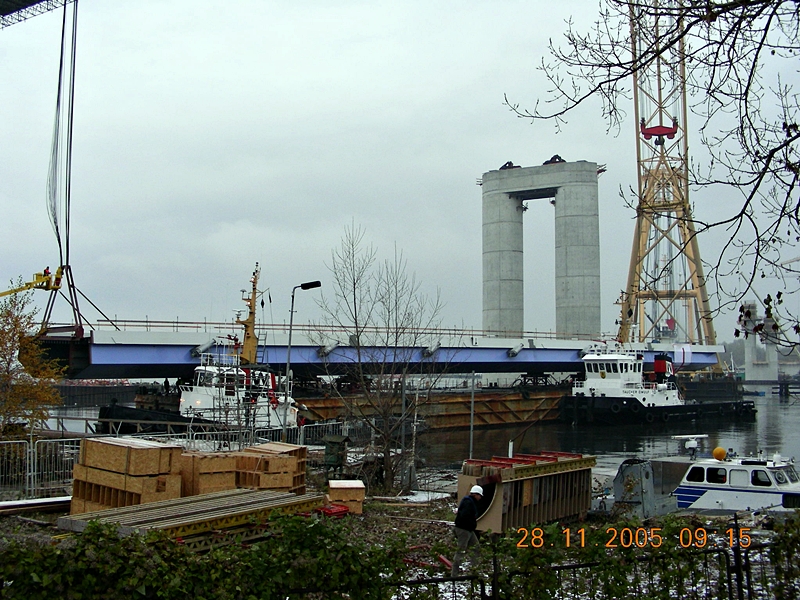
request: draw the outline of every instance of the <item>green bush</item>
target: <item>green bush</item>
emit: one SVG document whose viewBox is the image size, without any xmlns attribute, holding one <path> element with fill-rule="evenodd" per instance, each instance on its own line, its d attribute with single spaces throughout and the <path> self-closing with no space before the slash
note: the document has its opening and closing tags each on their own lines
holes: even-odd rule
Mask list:
<svg viewBox="0 0 800 600">
<path fill-rule="evenodd" d="M 386 586 L 404 573 L 400 540 L 380 540 L 387 543 L 372 544 L 350 538 L 340 522 L 322 518 L 281 517 L 270 521 L 268 538 L 248 546 L 228 546 L 203 554 L 194 554 L 160 534 L 118 536 L 113 526 L 91 523 L 85 532 L 61 543 L 50 545 L 13 542 L 0 544 L 0 597 L 30 600 L 61 598 L 69 599 L 132 598 L 218 600 L 284 598 L 293 590 L 324 590 L 320 597 L 333 598 L 344 595 L 355 600 L 390 598 L 393 588 Z"/>
</svg>

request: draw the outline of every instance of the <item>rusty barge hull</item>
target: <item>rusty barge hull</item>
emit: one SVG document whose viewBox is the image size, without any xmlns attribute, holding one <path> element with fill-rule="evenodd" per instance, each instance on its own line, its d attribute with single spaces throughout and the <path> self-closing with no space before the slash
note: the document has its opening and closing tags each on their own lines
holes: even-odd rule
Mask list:
<svg viewBox="0 0 800 600">
<path fill-rule="evenodd" d="M 570 389 L 562 386 L 541 386 L 543 387 L 516 389 L 490 388 L 475 391 L 474 400 L 474 427 L 496 427 L 543 422 L 555 422 L 559 420 L 561 400 Z M 418 415 L 423 418 L 428 429 L 436 430 L 469 428 L 472 398 L 470 392 L 461 390 L 436 392 L 429 400 L 420 403 Z M 334 419 L 346 416 L 346 403 L 358 403 L 358 396 L 349 396 L 344 399 L 332 396 L 325 398 L 308 397 L 297 400 L 305 404 L 314 419 Z"/>
</svg>

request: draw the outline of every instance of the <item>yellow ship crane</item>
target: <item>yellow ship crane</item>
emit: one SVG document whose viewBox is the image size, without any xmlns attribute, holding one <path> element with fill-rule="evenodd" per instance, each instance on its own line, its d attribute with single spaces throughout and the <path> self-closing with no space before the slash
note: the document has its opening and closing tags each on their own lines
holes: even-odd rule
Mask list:
<svg viewBox="0 0 800 600">
<path fill-rule="evenodd" d="M 236 323 L 244 327 L 244 338 L 240 354 L 240 360 L 242 365 L 252 365 L 257 364 L 257 360 L 258 338 L 255 329 L 256 303 L 257 299 L 260 294 L 257 288 L 260 272 L 260 268 L 257 262 L 251 278 L 252 287 L 248 295 L 248 290 L 242 290 L 243 294 L 243 300 L 248 308 L 248 316 L 244 319 L 237 318 Z"/>
</svg>

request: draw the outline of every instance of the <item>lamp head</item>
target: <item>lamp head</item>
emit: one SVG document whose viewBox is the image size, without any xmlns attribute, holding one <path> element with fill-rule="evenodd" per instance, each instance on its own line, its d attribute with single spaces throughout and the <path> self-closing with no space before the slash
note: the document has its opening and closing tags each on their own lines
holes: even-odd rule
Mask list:
<svg viewBox="0 0 800 600">
<path fill-rule="evenodd" d="M 321 287 L 321 282 L 319 281 L 313 281 L 309 282 L 303 283 L 299 286 L 302 290 L 306 290 Z"/>
</svg>

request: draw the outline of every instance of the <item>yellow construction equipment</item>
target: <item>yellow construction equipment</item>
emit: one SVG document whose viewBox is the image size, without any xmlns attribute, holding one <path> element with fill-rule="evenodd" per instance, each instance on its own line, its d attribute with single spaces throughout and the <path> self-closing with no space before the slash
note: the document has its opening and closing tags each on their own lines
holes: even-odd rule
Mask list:
<svg viewBox="0 0 800 600">
<path fill-rule="evenodd" d="M 49 268 L 47 268 L 42 272 L 34 273 L 33 280 L 15 288 L 0 292 L 0 297 L 9 295 L 33 289 L 52 290 L 57 290 L 61 288 L 62 277 L 63 271 L 61 266 L 56 271 L 54 275 L 50 273 Z"/>
</svg>

